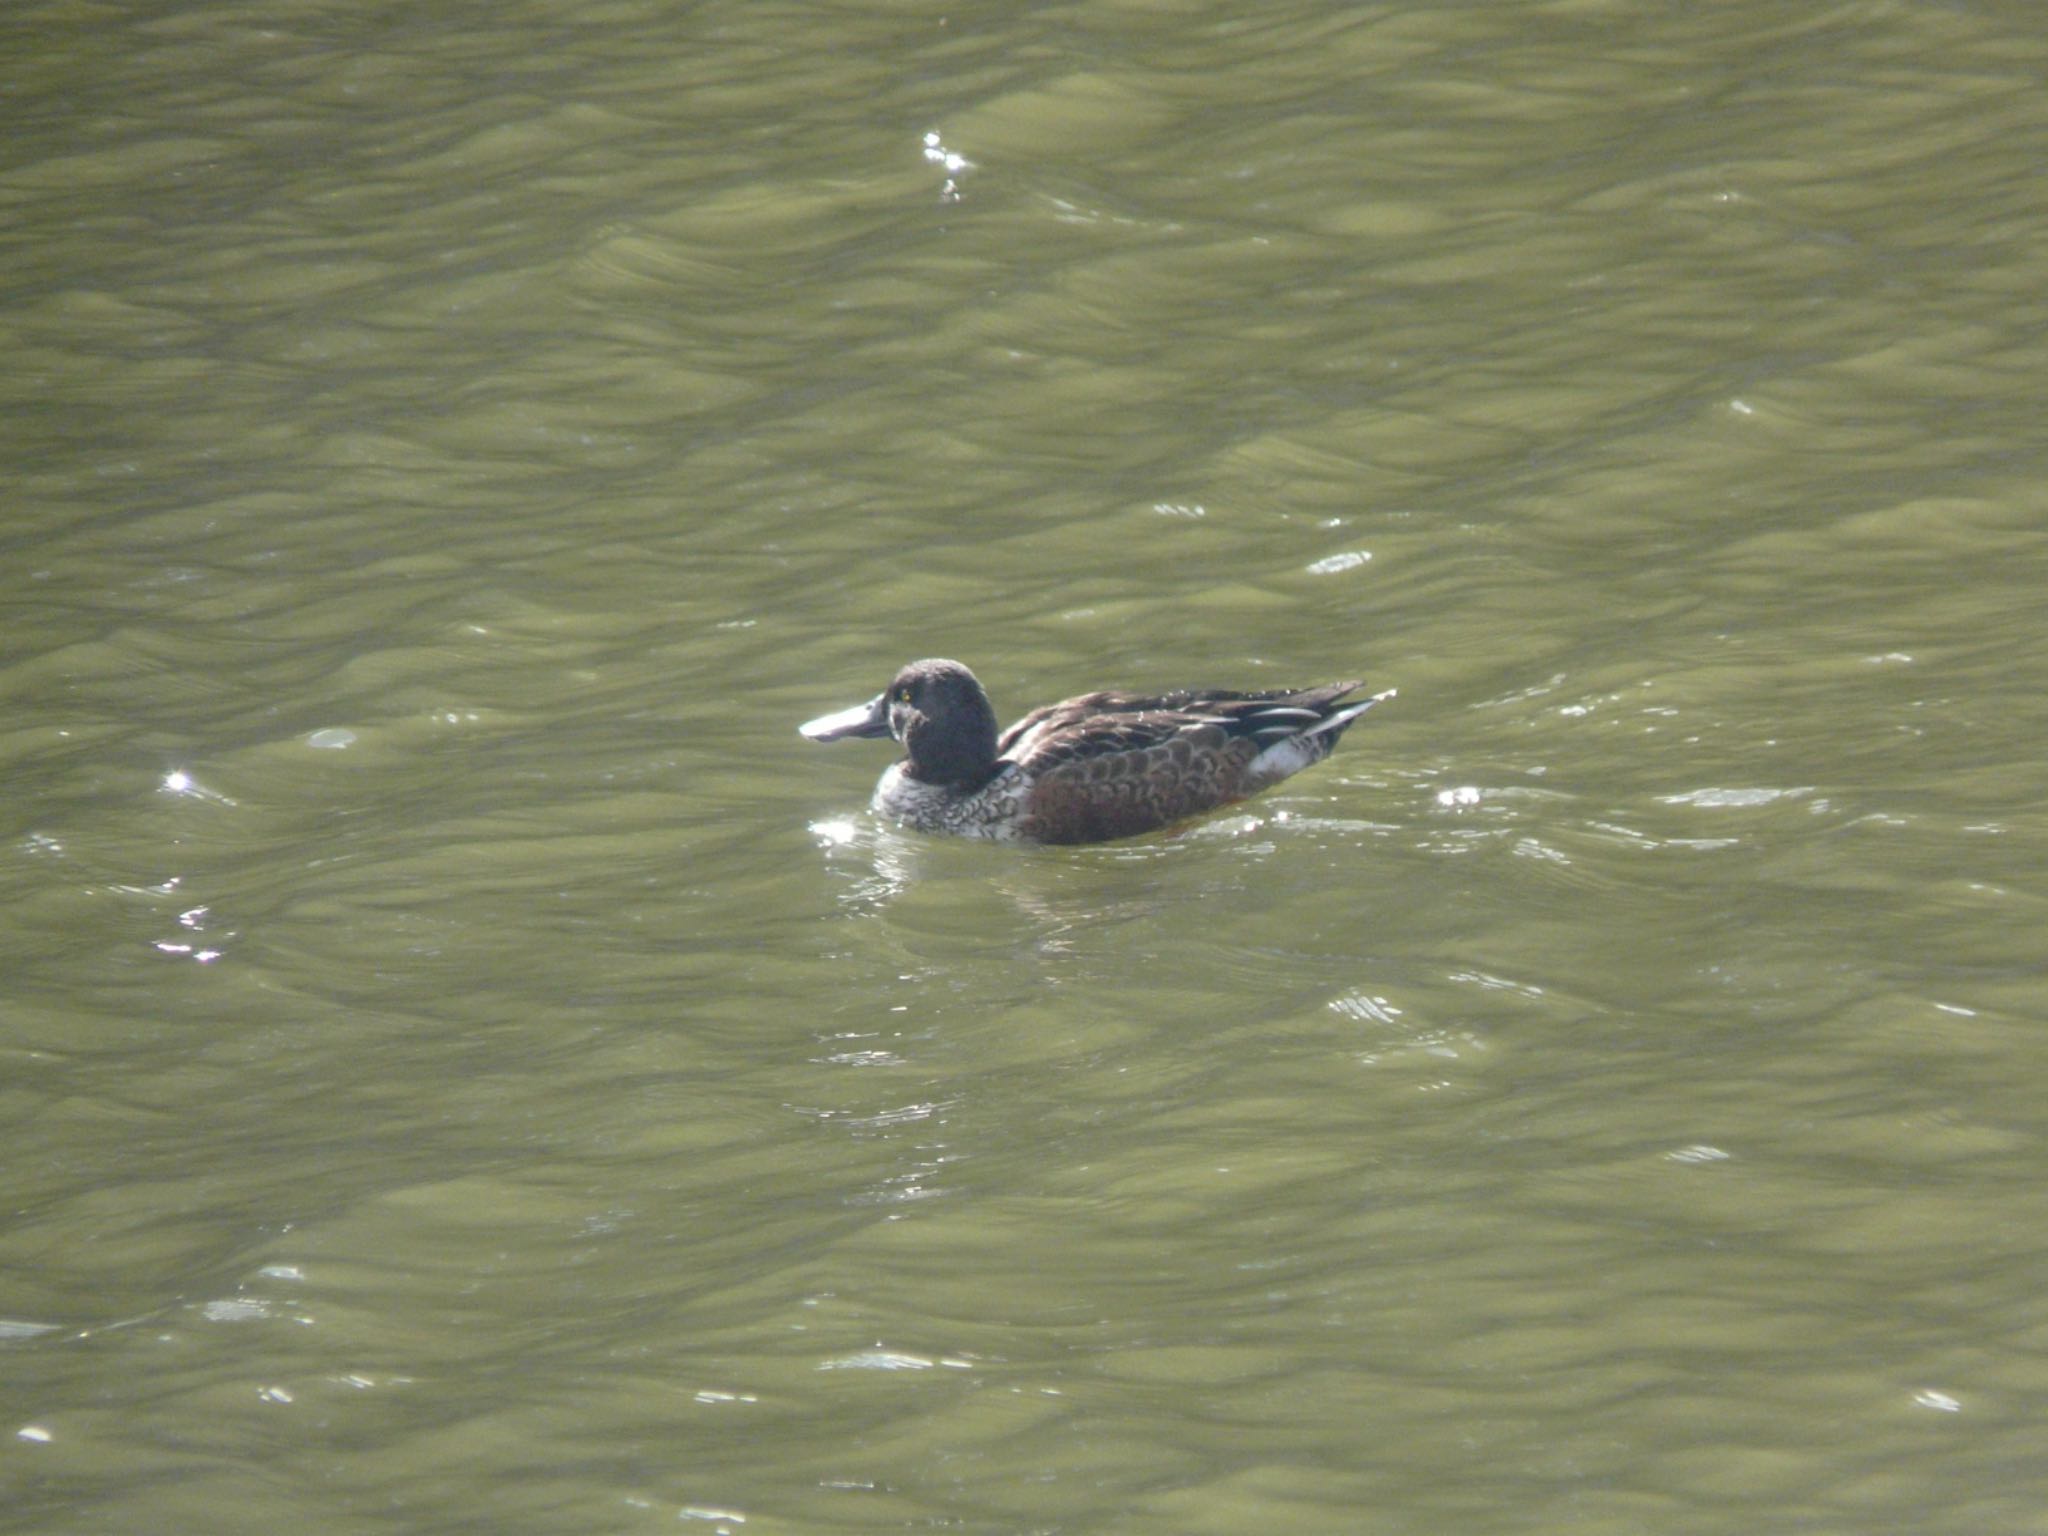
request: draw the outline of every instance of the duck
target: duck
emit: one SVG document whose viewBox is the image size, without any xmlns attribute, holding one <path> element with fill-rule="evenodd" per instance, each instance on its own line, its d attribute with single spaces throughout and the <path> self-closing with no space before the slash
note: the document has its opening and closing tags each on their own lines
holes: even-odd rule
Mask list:
<svg viewBox="0 0 2048 1536">
<path fill-rule="evenodd" d="M 1034 709 L 1001 732 L 987 692 L 971 670 L 957 660 L 931 658 L 910 662 L 872 700 L 800 724 L 798 733 L 815 743 L 855 738 L 894 738 L 906 754 L 881 774 L 871 809 L 917 832 L 1044 844 L 1097 843 L 1141 835 L 1256 794 L 1328 756 L 1349 724 L 1397 690 L 1352 699 L 1365 684 L 1355 679 L 1306 688 L 1253 691 L 1189 688 L 1153 695 L 1114 690 L 1092 692 Z"/>
</svg>

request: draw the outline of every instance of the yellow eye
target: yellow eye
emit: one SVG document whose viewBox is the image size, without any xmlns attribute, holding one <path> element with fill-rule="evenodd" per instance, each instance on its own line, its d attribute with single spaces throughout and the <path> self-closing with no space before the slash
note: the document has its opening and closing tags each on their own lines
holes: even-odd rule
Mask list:
<svg viewBox="0 0 2048 1536">
<path fill-rule="evenodd" d="M 910 703 L 912 691 L 909 685 L 897 688 L 895 695 L 896 702 Z"/>
</svg>

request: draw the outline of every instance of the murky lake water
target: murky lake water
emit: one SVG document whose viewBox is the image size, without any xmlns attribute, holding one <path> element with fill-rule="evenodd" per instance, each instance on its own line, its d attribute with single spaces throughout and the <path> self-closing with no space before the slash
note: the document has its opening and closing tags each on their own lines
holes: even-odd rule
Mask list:
<svg viewBox="0 0 2048 1536">
<path fill-rule="evenodd" d="M 17 8 L 8 33 L 4 641 L 0 1287 L 0 1531 L 1490 1532 L 2039 1531 L 2048 1490 L 2044 685 L 2048 685 L 2046 33 L 2023 6 L 817 8 L 571 3 L 490 9 Z M 1005 715 L 1089 687 L 1369 680 L 1401 694 L 1281 792 L 1166 837 L 1043 851 L 917 841 L 862 813 L 887 751 L 793 733 L 925 653 L 969 660 Z"/>
</svg>

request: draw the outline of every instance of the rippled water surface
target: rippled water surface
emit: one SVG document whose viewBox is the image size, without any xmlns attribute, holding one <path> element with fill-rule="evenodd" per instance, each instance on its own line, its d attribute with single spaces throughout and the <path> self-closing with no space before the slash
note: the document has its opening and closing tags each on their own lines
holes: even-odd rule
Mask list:
<svg viewBox="0 0 2048 1536">
<path fill-rule="evenodd" d="M 0 1531 L 1725 1533 L 2039 1531 L 2048 1386 L 2048 980 L 2048 719 L 2046 33 L 2015 5 L 1267 7 L 21 6 L 9 13 L 4 249 L 0 1011 Z M 808 745 L 793 730 L 929 653 L 969 660 L 1006 715 L 1086 688 L 1368 680 L 1401 693 L 1281 791 L 1163 837 L 1038 851 L 913 839 L 866 816 L 880 744 Z"/>
</svg>

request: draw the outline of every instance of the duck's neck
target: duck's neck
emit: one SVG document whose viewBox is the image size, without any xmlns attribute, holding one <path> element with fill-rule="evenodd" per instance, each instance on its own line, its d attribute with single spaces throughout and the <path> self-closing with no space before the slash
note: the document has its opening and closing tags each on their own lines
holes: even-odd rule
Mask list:
<svg viewBox="0 0 2048 1536">
<path fill-rule="evenodd" d="M 911 722 L 904 735 L 908 774 L 921 782 L 967 790 L 977 789 L 994 774 L 997 728 L 992 710 L 983 699 L 976 710 L 964 710 L 942 724 L 921 716 Z"/>
</svg>

